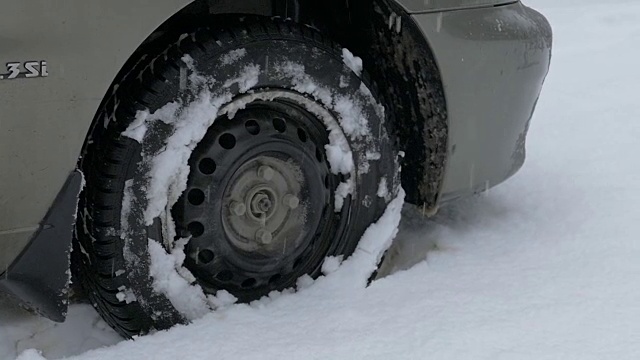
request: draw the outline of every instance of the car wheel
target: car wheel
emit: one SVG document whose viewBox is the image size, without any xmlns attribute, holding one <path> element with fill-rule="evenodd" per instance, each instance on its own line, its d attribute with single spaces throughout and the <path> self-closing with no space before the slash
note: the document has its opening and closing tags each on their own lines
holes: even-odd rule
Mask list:
<svg viewBox="0 0 640 360">
<path fill-rule="evenodd" d="M 384 110 L 381 98 L 355 58 L 315 30 L 286 22 L 244 19 L 229 30 L 201 29 L 181 37 L 153 56 L 145 56 L 113 92 L 100 111 L 100 131 L 90 142 L 81 164 L 87 181 L 81 198 L 74 257 L 76 273 L 96 307 L 109 324 L 126 337 L 170 327 L 202 315 L 202 303 L 214 310 L 224 293 L 246 303 L 278 290 L 295 287 L 300 276 L 319 277 L 324 259 L 331 256 L 350 256 L 367 227 L 379 218 L 399 188 L 399 170 L 392 115 Z"/>
</svg>

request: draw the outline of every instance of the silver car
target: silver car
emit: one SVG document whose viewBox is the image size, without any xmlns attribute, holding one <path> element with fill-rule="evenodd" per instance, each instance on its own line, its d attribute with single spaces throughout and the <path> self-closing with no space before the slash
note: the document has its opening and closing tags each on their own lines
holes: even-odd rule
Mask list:
<svg viewBox="0 0 640 360">
<path fill-rule="evenodd" d="M 191 292 L 176 293 L 173 280 L 197 290 L 203 299 L 223 294 L 247 303 L 273 291 L 293 287 L 302 275 L 318 276 L 327 256 L 350 256 L 367 227 L 381 216 L 388 203 L 405 189 L 407 201 L 433 215 L 442 203 L 486 190 L 512 176 L 524 163 L 526 133 L 550 63 L 552 36 L 550 25 L 542 15 L 515 0 L 183 0 L 93 1 L 5 0 L 0 18 L 0 138 L 0 292 L 54 321 L 64 321 L 71 289 L 82 289 L 109 324 L 126 338 L 188 321 Z"/>
</svg>

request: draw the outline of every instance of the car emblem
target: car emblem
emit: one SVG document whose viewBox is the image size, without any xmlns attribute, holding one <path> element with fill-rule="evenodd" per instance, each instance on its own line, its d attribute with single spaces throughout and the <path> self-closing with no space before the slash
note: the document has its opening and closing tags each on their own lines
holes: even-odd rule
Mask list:
<svg viewBox="0 0 640 360">
<path fill-rule="evenodd" d="M 6 64 L 7 73 L 3 74 L 0 74 L 0 80 L 8 80 L 24 78 L 48 77 L 47 62 L 45 61 L 29 61 L 24 63 L 20 62 L 10 62 Z"/>
</svg>

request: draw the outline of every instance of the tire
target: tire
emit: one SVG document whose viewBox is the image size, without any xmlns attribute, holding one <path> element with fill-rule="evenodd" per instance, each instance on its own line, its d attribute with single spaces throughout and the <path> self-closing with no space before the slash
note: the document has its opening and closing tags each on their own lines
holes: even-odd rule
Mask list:
<svg viewBox="0 0 640 360">
<path fill-rule="evenodd" d="M 144 57 L 114 90 L 98 113 L 102 128 L 94 133 L 81 163 L 87 183 L 80 201 L 73 268 L 97 310 L 113 328 L 126 338 L 166 328 L 201 315 L 184 309 L 155 282 L 151 251 L 160 247 L 166 259 L 177 259 L 168 253 L 179 255 L 180 274 L 208 299 L 223 289 L 242 302 L 250 302 L 273 291 L 293 287 L 302 275 L 319 276 L 326 256 L 350 256 L 367 227 L 379 218 L 399 188 L 399 168 L 392 116 L 379 105 L 384 102 L 365 74 L 359 75 L 344 63 L 342 48 L 308 27 L 262 19 L 246 20 L 226 29 L 200 29 L 169 43 L 164 51 Z M 192 133 L 185 160 L 165 176 L 179 178 L 165 187 L 155 187 L 165 179 L 157 170 L 160 157 L 179 158 L 171 151 L 182 126 L 194 126 L 195 105 L 206 92 L 210 109 L 214 100 L 223 99 L 212 123 Z M 168 104 L 174 104 L 171 121 L 150 121 L 170 108 Z M 155 207 L 154 193 L 166 197 L 164 207 Z M 335 158 L 336 148 L 351 157 Z M 351 103 L 361 116 L 350 117 Z"/>
</svg>

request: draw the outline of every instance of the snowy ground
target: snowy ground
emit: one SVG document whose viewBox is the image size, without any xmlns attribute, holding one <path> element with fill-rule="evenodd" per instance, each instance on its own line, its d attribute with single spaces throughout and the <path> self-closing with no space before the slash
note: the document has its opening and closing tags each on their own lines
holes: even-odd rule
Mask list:
<svg viewBox="0 0 640 360">
<path fill-rule="evenodd" d="M 285 296 L 255 308 L 241 306 L 208 316 L 187 327 L 181 327 L 132 342 L 122 342 L 87 305 L 73 305 L 68 322 L 59 325 L 31 316 L 0 301 L 0 359 L 12 359 L 27 348 L 38 348 L 49 359 L 75 355 L 106 345 L 119 344 L 85 353 L 77 359 L 284 359 L 636 359 L 640 358 L 640 287 L 634 281 L 640 277 L 640 167 L 636 158 L 640 152 L 640 68 L 636 63 L 640 50 L 640 2 L 630 0 L 532 0 L 527 3 L 543 11 L 554 26 L 554 55 L 552 68 L 530 131 L 526 166 L 512 180 L 482 196 L 452 204 L 433 219 L 425 220 L 412 208 L 405 209 L 396 247 L 386 266 L 387 275 L 367 289 L 355 288 L 343 289 L 334 276 L 293 296 Z M 24 354 L 23 359 L 38 358 L 33 352 Z M 333 287 L 342 291 L 321 292 Z"/>
</svg>

